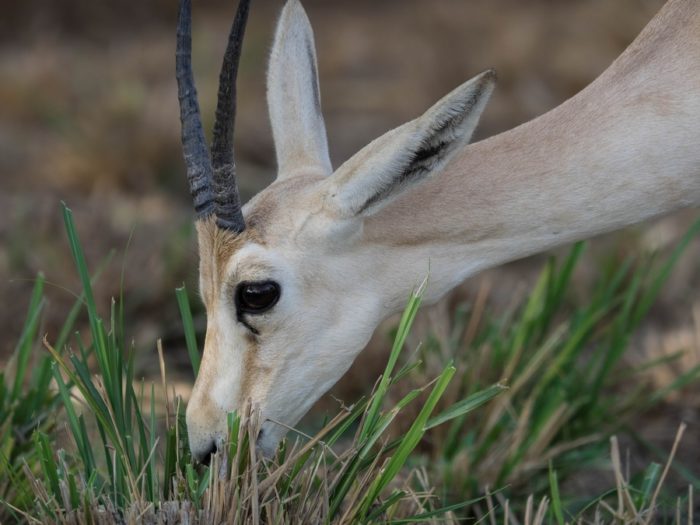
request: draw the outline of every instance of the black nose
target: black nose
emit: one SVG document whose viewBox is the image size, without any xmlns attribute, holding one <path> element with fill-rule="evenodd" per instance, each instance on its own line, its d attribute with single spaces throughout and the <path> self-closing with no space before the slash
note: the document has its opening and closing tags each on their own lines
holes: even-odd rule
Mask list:
<svg viewBox="0 0 700 525">
<path fill-rule="evenodd" d="M 215 441 L 212 441 L 209 449 L 200 459 L 200 461 L 203 465 L 208 466 L 210 465 L 212 455 L 216 453 L 217 451 L 217 446 Z"/>
</svg>

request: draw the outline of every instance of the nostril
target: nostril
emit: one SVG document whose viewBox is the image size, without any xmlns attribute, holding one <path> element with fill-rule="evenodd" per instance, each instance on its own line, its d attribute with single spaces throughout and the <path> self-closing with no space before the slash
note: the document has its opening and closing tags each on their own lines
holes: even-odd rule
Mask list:
<svg viewBox="0 0 700 525">
<path fill-rule="evenodd" d="M 210 465 L 212 455 L 216 453 L 217 451 L 217 447 L 216 442 L 212 441 L 209 450 L 203 454 L 200 460 L 200 461 L 203 465 L 208 466 Z"/>
</svg>

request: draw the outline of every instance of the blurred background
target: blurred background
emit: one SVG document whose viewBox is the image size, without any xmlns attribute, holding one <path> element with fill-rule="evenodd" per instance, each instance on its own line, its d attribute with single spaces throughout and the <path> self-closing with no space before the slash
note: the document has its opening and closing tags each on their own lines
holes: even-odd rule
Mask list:
<svg viewBox="0 0 700 525">
<path fill-rule="evenodd" d="M 34 276 L 42 270 L 51 284 L 43 332 L 54 338 L 79 290 L 58 207 L 63 200 L 73 209 L 91 270 L 102 269 L 96 285 L 98 303 L 108 312 L 110 298 L 119 295 L 123 267 L 127 327 L 139 353 L 140 375 L 156 374 L 155 340 L 162 337 L 171 378 L 185 397 L 192 382 L 174 292 L 184 281 L 192 295 L 197 327 L 204 328 L 205 316 L 196 298 L 197 263 L 191 209 L 181 157 L 174 66 L 175 0 L 93 2 L 88 0 L 28 0 L 5 4 L 0 22 L 0 329 L 0 364 L 4 363 L 18 339 Z M 304 2 L 316 33 L 323 104 L 333 161 L 336 166 L 379 134 L 418 115 L 449 90 L 486 68 L 496 67 L 500 82 L 479 128 L 476 140 L 501 132 L 548 111 L 586 86 L 618 56 L 664 3 L 660 0 L 308 0 Z M 265 69 L 274 26 L 282 1 L 254 0 L 240 70 L 236 147 L 239 179 L 244 201 L 274 179 L 276 166 L 265 102 Z M 697 365 L 700 351 L 700 243 L 696 240 L 678 267 L 626 358 L 632 363 L 689 348 L 695 350 L 684 366 Z M 194 65 L 205 128 L 211 128 L 220 61 L 235 5 L 233 0 L 194 1 Z M 421 323 L 439 331 L 450 320 L 449 310 L 460 301 L 473 301 L 477 290 L 489 282 L 489 309 L 502 311 L 527 292 L 546 256 L 539 256 L 478 275 L 423 315 Z M 636 251 L 669 250 L 698 214 L 690 210 L 656 222 L 594 240 L 575 284 L 583 290 L 593 278 L 602 255 L 621 258 Z M 379 328 L 371 347 L 334 391 L 334 396 L 351 401 L 371 386 L 384 363 L 390 323 Z M 697 389 L 639 427 L 662 444 L 674 433 L 680 418 L 689 421 L 697 443 L 698 395 Z M 674 380 L 674 369 L 657 372 L 658 388 Z"/>
</svg>

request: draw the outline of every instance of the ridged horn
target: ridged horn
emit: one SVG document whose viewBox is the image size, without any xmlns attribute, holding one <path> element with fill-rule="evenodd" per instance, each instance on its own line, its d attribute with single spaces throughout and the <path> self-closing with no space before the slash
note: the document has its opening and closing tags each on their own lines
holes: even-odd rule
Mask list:
<svg viewBox="0 0 700 525">
<path fill-rule="evenodd" d="M 231 28 L 220 74 L 218 97 L 212 144 L 213 187 L 217 224 L 220 228 L 238 232 L 244 231 L 245 226 L 235 174 L 236 170 L 233 146 L 233 140 L 236 111 L 236 81 L 241 51 L 251 0 L 240 0 L 236 14 Z"/>
<path fill-rule="evenodd" d="M 215 205 L 212 184 L 212 166 L 202 126 L 191 64 L 191 0 L 180 0 L 177 33 L 176 62 L 176 73 L 180 111 L 182 145 L 190 192 L 192 197 L 197 218 L 202 220 L 215 212 Z"/>
</svg>

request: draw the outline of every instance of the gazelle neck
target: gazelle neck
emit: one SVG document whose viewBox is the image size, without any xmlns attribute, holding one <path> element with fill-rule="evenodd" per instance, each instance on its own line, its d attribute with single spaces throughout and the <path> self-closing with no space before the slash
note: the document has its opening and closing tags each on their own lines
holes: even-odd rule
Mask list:
<svg viewBox="0 0 700 525">
<path fill-rule="evenodd" d="M 431 279 L 428 296 L 437 298 L 474 272 L 563 244 L 636 223 L 700 203 L 700 5 L 690 0 L 672 0 L 618 60 L 597 80 L 572 99 L 539 118 L 504 133 L 466 147 L 451 161 L 444 171 L 401 198 L 364 226 L 369 242 L 389 244 L 402 253 L 401 261 L 412 260 L 414 268 L 409 278 L 418 283 L 427 272 L 429 259 Z"/>
</svg>

